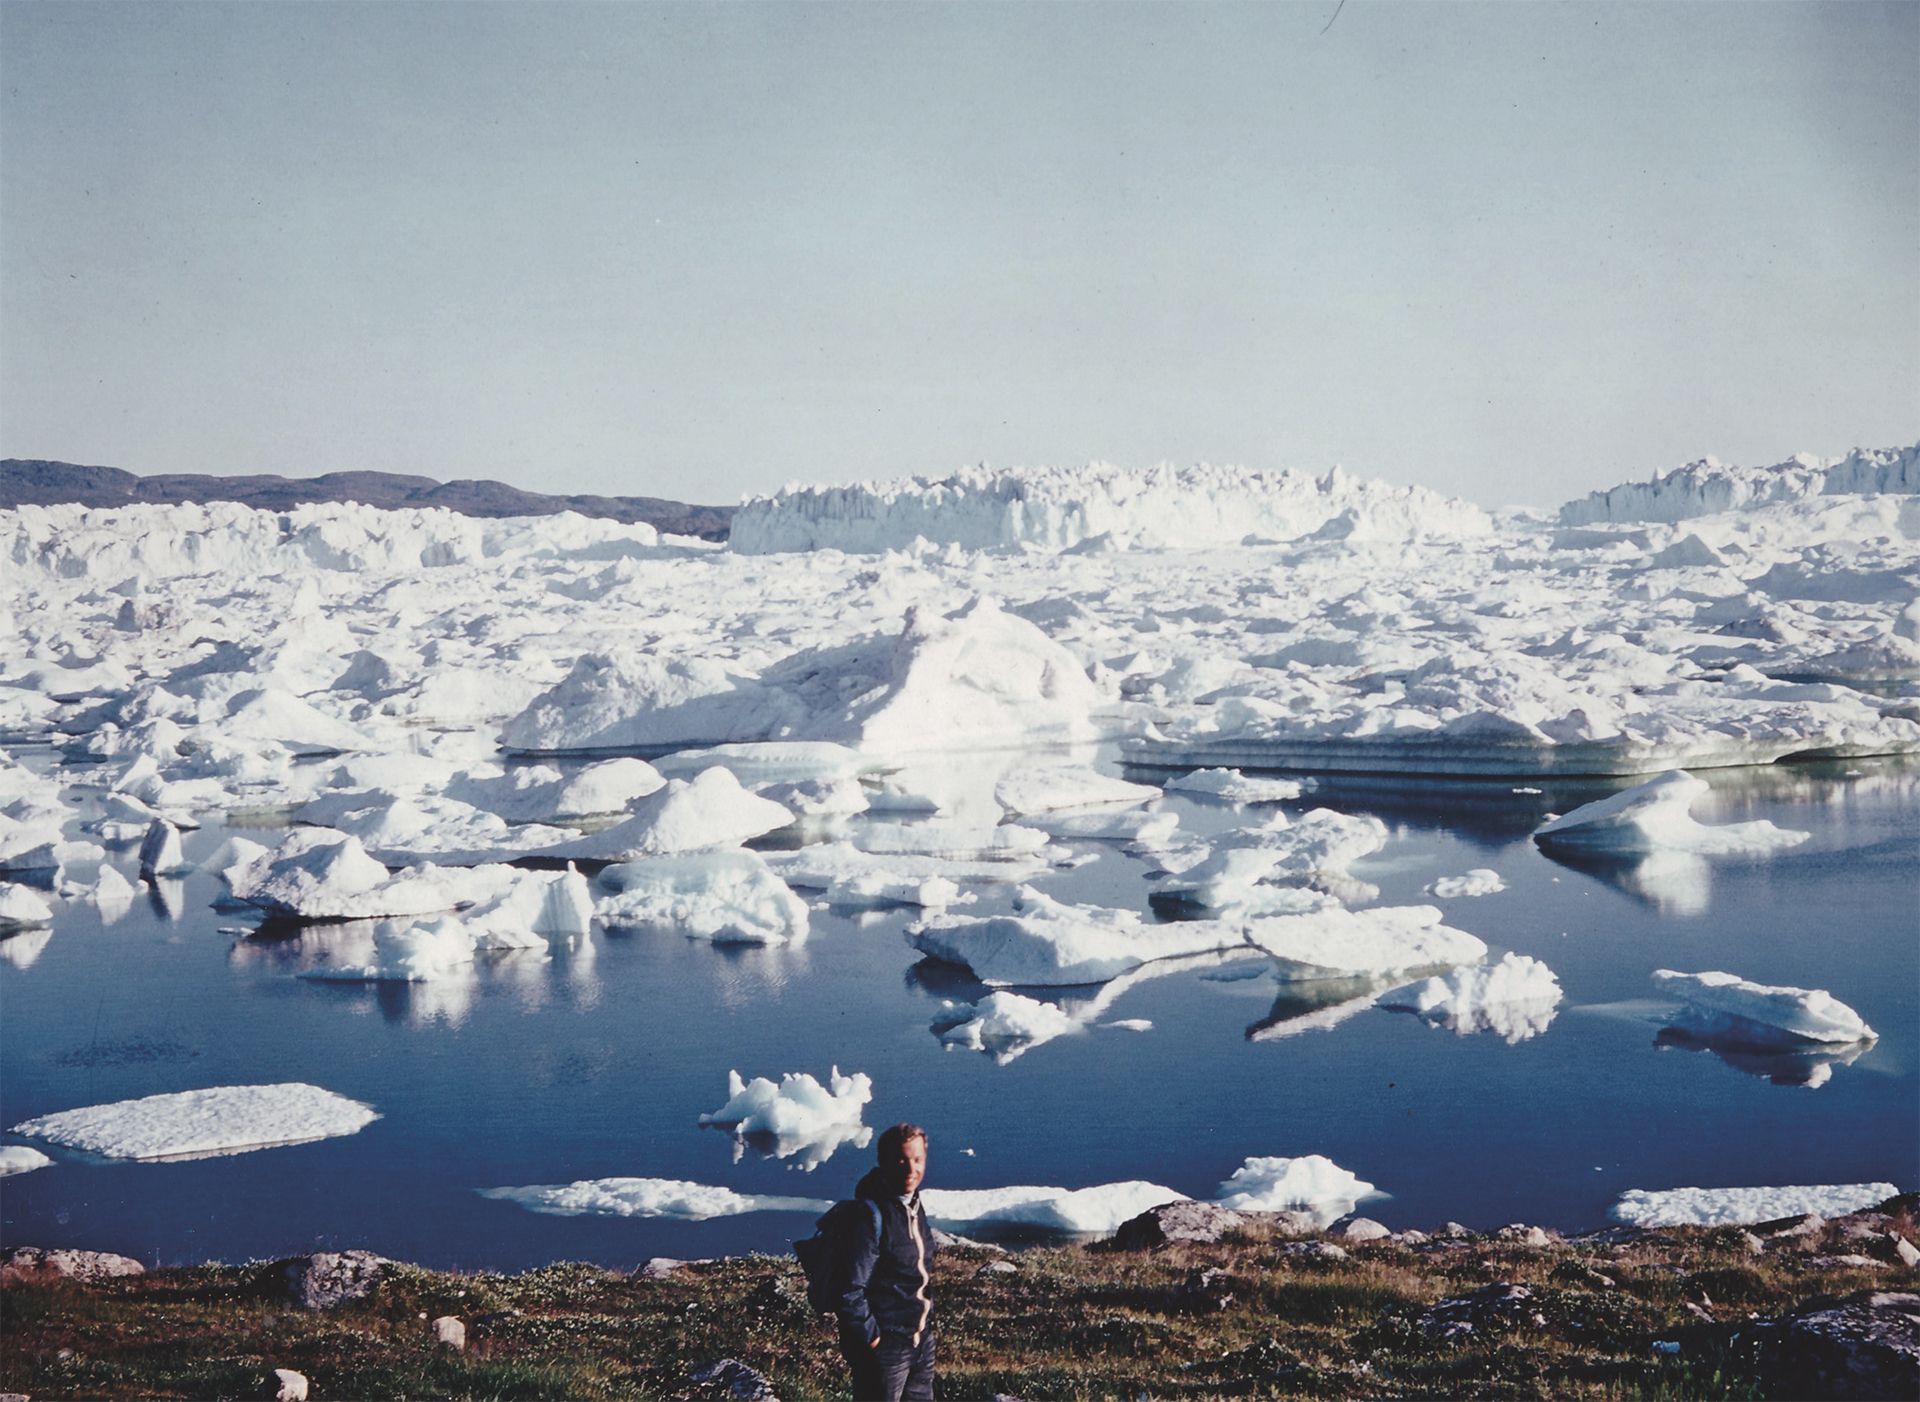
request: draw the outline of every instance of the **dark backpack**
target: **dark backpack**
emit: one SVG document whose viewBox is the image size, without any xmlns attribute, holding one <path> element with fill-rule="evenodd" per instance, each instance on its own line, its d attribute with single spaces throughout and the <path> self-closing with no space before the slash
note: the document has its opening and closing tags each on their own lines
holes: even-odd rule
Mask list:
<svg viewBox="0 0 1920 1402">
<path fill-rule="evenodd" d="M 792 1244 L 806 1277 L 808 1303 L 820 1314 L 835 1314 L 840 1304 L 846 1267 L 863 1211 L 872 1215 L 877 1234 L 882 1228 L 880 1205 L 870 1199 L 854 1199 L 837 1203 L 817 1220 L 815 1235 Z"/>
</svg>

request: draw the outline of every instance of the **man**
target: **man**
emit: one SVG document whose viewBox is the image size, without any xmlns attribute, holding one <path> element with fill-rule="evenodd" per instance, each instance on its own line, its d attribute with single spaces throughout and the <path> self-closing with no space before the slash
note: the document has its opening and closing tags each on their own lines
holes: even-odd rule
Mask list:
<svg viewBox="0 0 1920 1402">
<path fill-rule="evenodd" d="M 853 1215 L 838 1309 L 840 1346 L 851 1370 L 855 1402 L 933 1402 L 934 1336 L 931 1324 L 930 1265 L 935 1248 L 919 1194 L 927 1162 L 927 1135 L 919 1126 L 903 1123 L 884 1130 L 878 1142 L 877 1165 L 860 1180 L 854 1195 L 878 1208 Z"/>
</svg>

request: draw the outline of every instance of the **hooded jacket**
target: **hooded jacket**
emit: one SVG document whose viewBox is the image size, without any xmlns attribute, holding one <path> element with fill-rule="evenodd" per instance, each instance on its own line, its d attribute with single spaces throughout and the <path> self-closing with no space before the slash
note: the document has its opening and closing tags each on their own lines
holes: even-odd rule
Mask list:
<svg viewBox="0 0 1920 1402">
<path fill-rule="evenodd" d="M 854 1196 L 874 1202 L 880 1209 L 877 1224 L 872 1213 L 861 1212 L 853 1218 L 852 1237 L 843 1258 L 845 1274 L 837 1314 L 843 1334 L 866 1339 L 869 1345 L 883 1334 L 904 1335 L 917 1347 L 929 1326 L 932 1309 L 929 1290 L 931 1263 L 936 1247 L 917 1191 L 909 1203 L 903 1200 L 879 1168 L 867 1172 L 856 1188 Z"/>
</svg>

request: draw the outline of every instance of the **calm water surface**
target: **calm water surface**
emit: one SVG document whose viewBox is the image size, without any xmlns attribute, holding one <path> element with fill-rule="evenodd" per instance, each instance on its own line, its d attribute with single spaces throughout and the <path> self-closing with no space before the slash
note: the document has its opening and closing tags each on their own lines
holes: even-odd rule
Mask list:
<svg viewBox="0 0 1920 1402">
<path fill-rule="evenodd" d="M 219 886 L 209 875 L 150 892 L 107 926 L 88 903 L 57 903 L 55 931 L 0 942 L 0 1122 L 163 1091 L 245 1082 L 305 1080 L 374 1105 L 382 1117 L 356 1136 L 182 1164 L 101 1164 L 60 1153 L 51 1168 L 0 1180 L 0 1233 L 7 1242 L 112 1249 L 164 1264 L 358 1246 L 436 1266 L 519 1268 L 563 1257 L 626 1266 L 646 1257 L 780 1249 L 810 1228 L 804 1214 L 754 1214 L 699 1223 L 543 1216 L 478 1196 L 475 1189 L 622 1175 L 693 1179 L 753 1192 L 842 1197 L 871 1156 L 850 1146 L 809 1174 L 695 1125 L 726 1098 L 726 1073 L 866 1071 L 876 1085 L 869 1126 L 911 1117 L 932 1130 L 934 1186 L 1067 1185 L 1142 1178 L 1205 1197 L 1248 1155 L 1325 1154 L 1388 1193 L 1361 1210 L 1395 1227 L 1525 1221 L 1572 1229 L 1595 1225 L 1626 1188 L 1920 1180 L 1920 767 L 1865 762 L 1716 772 L 1705 822 L 1770 819 L 1813 838 L 1770 860 L 1576 868 L 1547 858 L 1528 839 L 1539 819 L 1620 786 L 1534 780 L 1540 795 L 1496 785 L 1327 780 L 1308 803 L 1381 816 L 1394 838 L 1356 872 L 1389 904 L 1416 902 L 1433 878 L 1492 866 L 1509 888 L 1489 897 L 1436 902 L 1493 948 L 1538 956 L 1558 974 L 1566 999 L 1544 1034 L 1511 1046 L 1492 1035 L 1457 1036 L 1408 1015 L 1368 1009 L 1328 1030 L 1285 1034 L 1318 995 L 1251 961 L 1140 981 L 1101 1016 L 1152 1021 L 1145 1033 L 1096 1026 L 1005 1063 L 942 1047 L 930 1028 L 947 1000 L 982 994 L 962 973 L 921 962 L 901 937 L 911 915 L 816 912 L 811 940 L 793 949 L 724 949 L 666 932 L 593 936 L 591 954 L 483 959 L 471 979 L 415 986 L 317 984 L 294 975 L 366 931 L 320 926 L 271 942 L 232 933 L 253 921 L 211 908 Z M 1878 1045 L 1809 1087 L 1810 1068 L 1661 1044 L 1650 971 L 1724 969 L 1758 981 L 1830 989 L 1881 1033 Z M 1063 898 L 1144 908 L 1147 865 L 1101 843 L 1072 844 L 1100 859 L 1036 883 Z M 1259 815 L 1170 799 L 1190 831 L 1216 830 Z M 188 858 L 210 855 L 228 830 L 188 833 Z"/>
</svg>

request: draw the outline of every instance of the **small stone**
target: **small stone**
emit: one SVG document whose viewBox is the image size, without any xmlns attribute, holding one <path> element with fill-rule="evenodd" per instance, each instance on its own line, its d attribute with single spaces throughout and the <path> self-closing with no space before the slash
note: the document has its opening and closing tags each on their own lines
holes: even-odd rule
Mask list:
<svg viewBox="0 0 1920 1402">
<path fill-rule="evenodd" d="M 1298 1210 L 1284 1209 L 1267 1214 L 1266 1218 L 1276 1235 L 1296 1237 L 1314 1236 L 1320 1232 L 1320 1222 L 1313 1214 Z"/>
<path fill-rule="evenodd" d="M 0 1392 L 0 1402 L 31 1402 L 29 1395 L 20 1393 Z"/>
<path fill-rule="evenodd" d="M 690 1381 L 699 1386 L 719 1388 L 730 1398 L 740 1402 L 778 1402 L 772 1383 L 765 1375 L 745 1364 L 730 1358 L 722 1358 L 694 1369 L 689 1375 Z"/>
<path fill-rule="evenodd" d="M 324 1310 L 365 1297 L 373 1291 L 392 1263 L 385 1258 L 364 1250 L 352 1250 L 344 1252 L 325 1252 L 290 1259 L 280 1265 L 291 1297 L 306 1309 Z"/>
<path fill-rule="evenodd" d="M 1552 1238 L 1541 1227 L 1522 1224 L 1511 1224 L 1498 1229 L 1494 1234 L 1495 1240 L 1508 1245 L 1515 1245 L 1533 1249 L 1542 1249 L 1552 1245 Z"/>
<path fill-rule="evenodd" d="M 1687 1300 L 1684 1304 L 1684 1309 L 1691 1315 L 1707 1323 L 1715 1323 L 1715 1317 L 1710 1311 L 1701 1305 Z"/>
<path fill-rule="evenodd" d="M 1234 1282 L 1230 1273 L 1221 1268 L 1204 1268 L 1190 1273 L 1174 1293 L 1176 1303 L 1186 1308 L 1203 1311 L 1216 1311 L 1225 1309 L 1234 1299 Z"/>
<path fill-rule="evenodd" d="M 1741 1231 L 1740 1238 L 1750 1255 L 1762 1255 L 1765 1250 L 1765 1243 L 1761 1238 L 1749 1231 Z"/>
<path fill-rule="evenodd" d="M 656 1257 L 648 1260 L 635 1269 L 630 1278 L 637 1279 L 657 1280 L 670 1278 L 689 1263 L 675 1258 Z"/>
<path fill-rule="evenodd" d="M 1901 1263 L 1910 1269 L 1920 1268 L 1920 1250 L 1898 1233 L 1889 1233 L 1895 1253 Z"/>
<path fill-rule="evenodd" d="M 1474 1234 L 1470 1229 L 1455 1221 L 1449 1221 L 1432 1235 L 1438 1238 L 1455 1239 L 1462 1239 L 1471 1238 Z"/>
<path fill-rule="evenodd" d="M 1342 1226 L 1335 1229 L 1336 1233 L 1348 1241 L 1357 1243 L 1383 1239 L 1392 1236 L 1390 1229 L 1375 1220 L 1363 1217 L 1353 1217 Z"/>
<path fill-rule="evenodd" d="M 431 1321 L 430 1328 L 436 1343 L 460 1351 L 464 1351 L 466 1335 L 465 1324 L 457 1317 L 449 1315 L 438 1317 Z"/>
<path fill-rule="evenodd" d="M 1885 1269 L 1889 1263 L 1856 1253 L 1822 1254 L 1808 1258 L 1807 1264 L 1816 1268 L 1833 1269 Z"/>
<path fill-rule="evenodd" d="M 1343 1248 L 1329 1241 L 1310 1241 L 1285 1243 L 1275 1248 L 1276 1255 L 1284 1258 L 1335 1261 L 1344 1261 L 1350 1259 L 1349 1253 Z"/>
<path fill-rule="evenodd" d="M 1433 1239 L 1426 1233 L 1413 1228 L 1397 1234 L 1394 1239 L 1405 1245 L 1412 1246 L 1422 1246 L 1427 1244 Z"/>
<path fill-rule="evenodd" d="M 270 1375 L 270 1384 L 275 1389 L 272 1395 L 274 1402 L 305 1402 L 309 1394 L 309 1381 L 302 1373 L 291 1369 L 275 1368 Z"/>
<path fill-rule="evenodd" d="M 1013 1274 L 1018 1273 L 1018 1268 L 1013 1262 L 1006 1260 L 994 1260 L 981 1265 L 974 1273 L 975 1278 L 981 1278 Z"/>
</svg>

